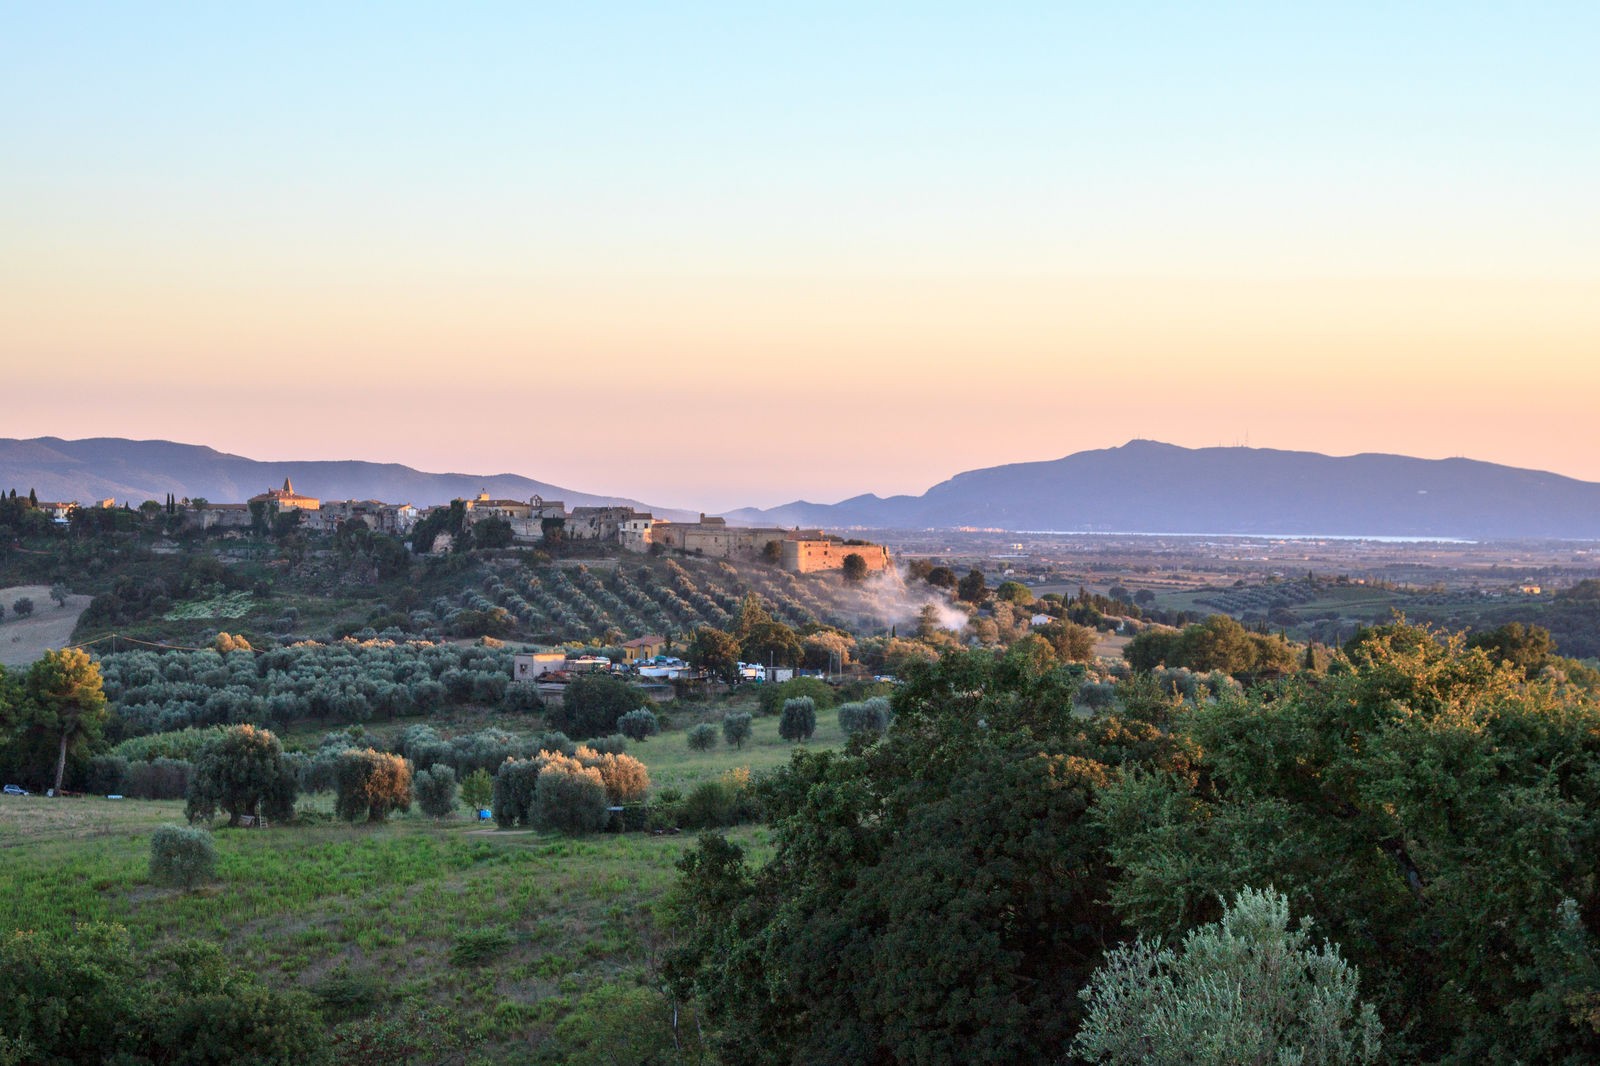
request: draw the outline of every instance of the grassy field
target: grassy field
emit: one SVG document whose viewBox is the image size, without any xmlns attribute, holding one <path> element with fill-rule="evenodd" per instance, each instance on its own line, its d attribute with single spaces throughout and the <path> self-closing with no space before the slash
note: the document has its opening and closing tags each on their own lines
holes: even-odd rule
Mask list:
<svg viewBox="0 0 1600 1066">
<path fill-rule="evenodd" d="M 45 651 L 63 647 L 68 644 L 79 617 L 92 601 L 90 596 L 69 595 L 64 605 L 58 606 L 50 597 L 50 585 L 28 585 L 0 589 L 0 606 L 5 610 L 0 619 L 0 665 L 11 667 L 25 666 L 42 656 Z M 14 603 L 23 597 L 31 599 L 34 605 L 33 614 L 24 617 L 15 614 Z"/>
<path fill-rule="evenodd" d="M 438 825 L 414 811 L 381 825 L 347 825 L 327 818 L 331 796 L 304 797 L 312 822 L 263 830 L 217 828 L 218 879 L 190 893 L 152 884 L 147 871 L 150 834 L 162 823 L 182 821 L 182 802 L 126 801 L 0 796 L 0 898 L 7 900 L 5 927 L 69 932 L 76 923 L 103 921 L 123 924 L 141 948 L 194 936 L 221 945 L 230 958 L 279 986 L 303 988 L 327 1004 L 333 1018 L 386 1009 L 404 1000 L 432 1005 L 457 1026 L 470 1062 L 608 1062 L 617 1048 L 592 1046 L 596 1011 L 626 1009 L 629 1032 L 670 1042 L 670 1006 L 658 991 L 652 972 L 669 940 L 659 909 L 676 877 L 675 864 L 696 835 L 605 835 L 581 838 L 479 827 L 462 817 Z M 685 788 L 739 766 L 758 770 L 786 763 L 796 747 L 777 738 L 777 718 L 756 718 L 753 738 L 741 752 L 723 745 L 704 753 L 688 750 L 680 708 L 680 727 L 629 748 L 648 764 L 655 787 Z M 816 746 L 839 743 L 836 712 L 819 712 Z M 759 858 L 765 850 L 765 830 L 747 827 L 730 832 Z"/>
</svg>

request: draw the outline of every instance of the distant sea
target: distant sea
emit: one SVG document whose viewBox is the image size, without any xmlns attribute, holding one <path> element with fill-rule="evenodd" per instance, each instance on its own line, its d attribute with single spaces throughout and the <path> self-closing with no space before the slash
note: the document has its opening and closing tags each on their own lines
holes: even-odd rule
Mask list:
<svg viewBox="0 0 1600 1066">
<path fill-rule="evenodd" d="M 1032 535 L 1076 536 L 1169 537 L 1249 540 L 1313 540 L 1364 541 L 1384 543 L 1419 543 L 1478 544 L 1477 540 L 1437 536 L 1341 535 L 1305 533 L 1241 533 L 1118 531 L 1096 530 L 1016 530 L 1011 532 Z"/>
</svg>

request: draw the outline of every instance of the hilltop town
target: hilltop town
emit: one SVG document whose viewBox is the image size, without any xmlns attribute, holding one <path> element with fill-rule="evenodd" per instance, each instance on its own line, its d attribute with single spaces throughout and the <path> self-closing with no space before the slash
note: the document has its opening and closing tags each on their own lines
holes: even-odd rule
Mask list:
<svg viewBox="0 0 1600 1066">
<path fill-rule="evenodd" d="M 438 526 L 417 549 L 419 553 L 443 553 L 451 550 L 457 537 L 471 535 L 482 523 L 499 523 L 504 546 L 545 544 L 554 541 L 588 542 L 637 553 L 673 551 L 711 559 L 763 560 L 796 574 L 846 569 L 846 559 L 856 555 L 865 574 L 889 570 L 892 559 L 884 546 L 857 539 L 846 539 L 819 529 L 731 526 L 722 518 L 701 514 L 698 522 L 673 522 L 624 506 L 576 506 L 569 511 L 561 501 L 547 501 L 536 495 L 528 500 L 491 498 L 486 490 L 471 498 L 427 508 L 375 500 L 324 500 L 298 492 L 287 477 L 281 488 L 271 488 L 242 502 L 216 502 L 204 499 L 169 500 L 164 508 L 186 528 L 242 531 L 285 523 L 306 532 L 335 534 L 345 523 L 359 523 L 372 532 L 409 538 L 431 520 Z M 113 499 L 91 503 L 38 501 L 37 508 L 56 522 L 69 522 L 74 511 L 115 508 Z M 141 509 L 164 506 L 149 500 Z"/>
</svg>

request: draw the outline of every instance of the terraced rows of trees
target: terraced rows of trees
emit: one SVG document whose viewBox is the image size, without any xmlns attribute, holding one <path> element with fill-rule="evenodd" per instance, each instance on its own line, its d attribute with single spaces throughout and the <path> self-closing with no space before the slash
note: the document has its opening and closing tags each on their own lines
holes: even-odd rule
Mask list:
<svg viewBox="0 0 1600 1066">
<path fill-rule="evenodd" d="M 261 651 L 135 651 L 106 656 L 100 663 L 106 696 L 115 706 L 120 734 L 128 737 L 221 724 L 245 723 L 273 727 L 308 719 L 354 723 L 405 716 L 426 715 L 465 705 L 490 706 L 518 712 L 537 705 L 529 689 L 509 685 L 511 650 L 486 645 L 361 643 L 345 641 L 330 645 L 307 643 Z"/>
</svg>

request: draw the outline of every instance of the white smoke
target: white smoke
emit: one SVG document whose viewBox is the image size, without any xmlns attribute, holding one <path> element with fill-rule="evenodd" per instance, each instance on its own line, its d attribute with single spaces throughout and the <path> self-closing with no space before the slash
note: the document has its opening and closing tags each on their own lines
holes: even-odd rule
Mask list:
<svg viewBox="0 0 1600 1066">
<path fill-rule="evenodd" d="M 908 584 L 901 570 L 891 569 L 859 587 L 862 612 L 876 617 L 895 627 L 901 637 L 910 636 L 914 631 L 924 607 L 931 604 L 937 612 L 939 628 L 961 633 L 969 622 L 967 613 L 953 605 L 950 595 L 947 591 L 920 581 Z"/>
</svg>

